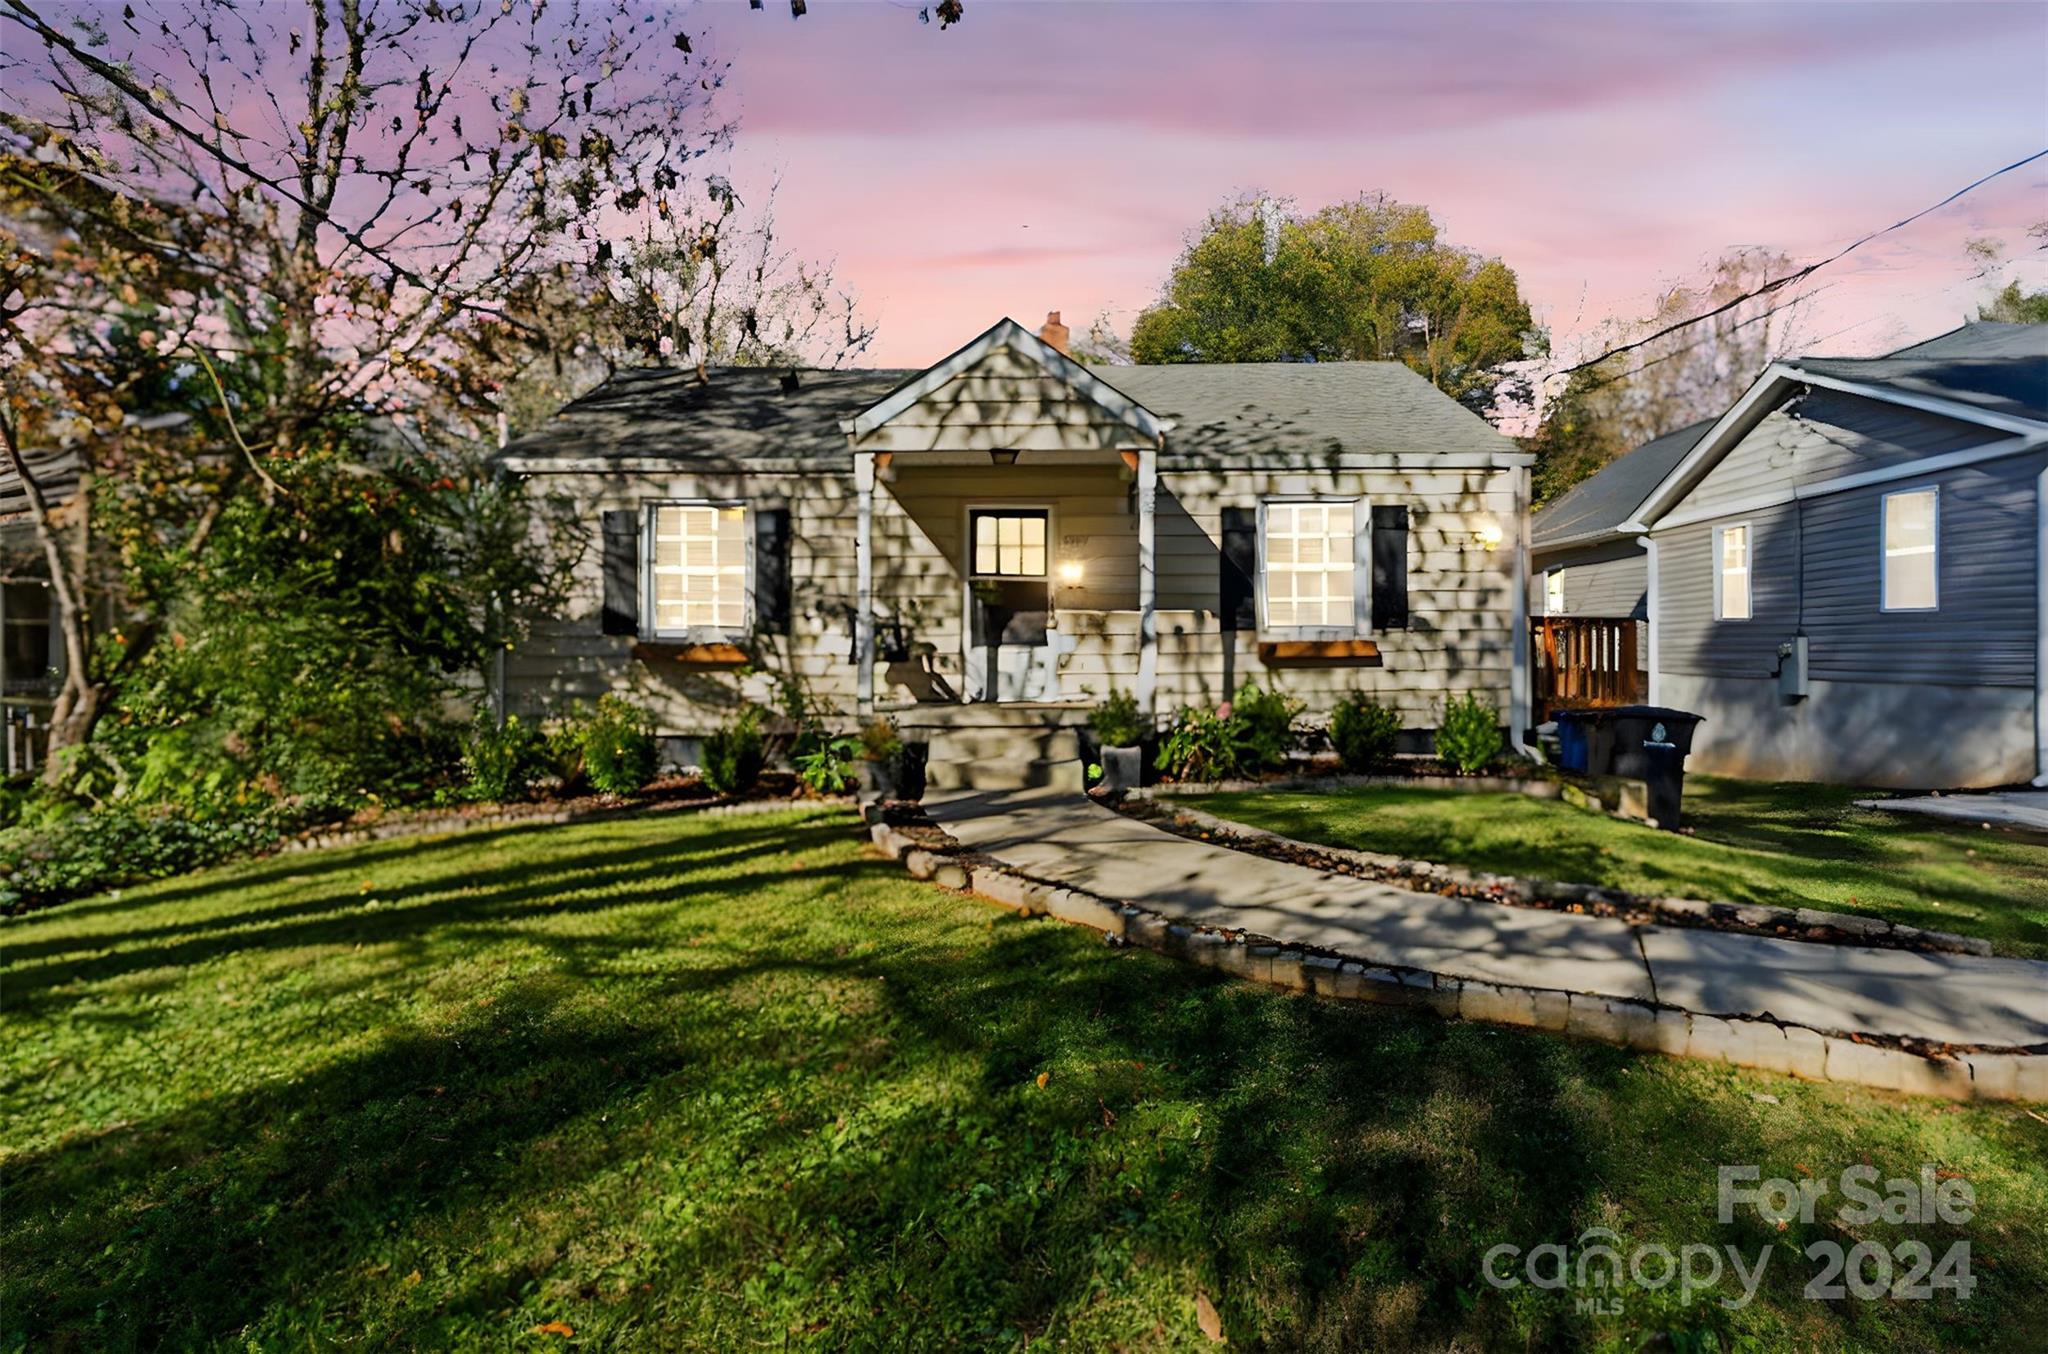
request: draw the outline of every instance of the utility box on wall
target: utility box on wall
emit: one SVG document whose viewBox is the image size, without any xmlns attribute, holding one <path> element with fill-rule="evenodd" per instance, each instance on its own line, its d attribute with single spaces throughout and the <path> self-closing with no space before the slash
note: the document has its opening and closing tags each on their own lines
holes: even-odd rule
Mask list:
<svg viewBox="0 0 2048 1354">
<path fill-rule="evenodd" d="M 1808 638 L 1802 634 L 1778 646 L 1778 692 L 1781 699 L 1788 702 L 1802 700 L 1808 696 Z"/>
</svg>

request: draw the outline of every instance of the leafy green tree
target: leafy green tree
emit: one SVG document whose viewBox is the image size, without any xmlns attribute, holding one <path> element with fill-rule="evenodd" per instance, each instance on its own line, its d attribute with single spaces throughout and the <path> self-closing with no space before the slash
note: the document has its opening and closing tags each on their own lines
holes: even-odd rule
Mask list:
<svg viewBox="0 0 2048 1354">
<path fill-rule="evenodd" d="M 1398 202 L 1382 194 L 1366 194 L 1307 215 L 1272 199 L 1240 198 L 1217 208 L 1187 245 L 1169 278 L 1161 302 L 1142 313 L 1133 328 L 1130 356 L 1139 363 L 1400 360 L 1427 377 L 1439 388 L 1478 412 L 1491 409 L 1535 339 L 1535 325 L 1511 268 L 1448 241 L 1427 207 Z"/>
</svg>

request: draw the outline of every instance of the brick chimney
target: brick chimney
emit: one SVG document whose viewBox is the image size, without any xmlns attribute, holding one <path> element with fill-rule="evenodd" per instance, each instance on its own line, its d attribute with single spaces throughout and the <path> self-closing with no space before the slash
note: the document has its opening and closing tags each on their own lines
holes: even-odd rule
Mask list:
<svg viewBox="0 0 2048 1354">
<path fill-rule="evenodd" d="M 1070 337 L 1069 327 L 1062 323 L 1060 311 L 1048 312 L 1047 318 L 1038 335 L 1043 341 L 1064 355 L 1070 355 L 1069 341 Z"/>
</svg>

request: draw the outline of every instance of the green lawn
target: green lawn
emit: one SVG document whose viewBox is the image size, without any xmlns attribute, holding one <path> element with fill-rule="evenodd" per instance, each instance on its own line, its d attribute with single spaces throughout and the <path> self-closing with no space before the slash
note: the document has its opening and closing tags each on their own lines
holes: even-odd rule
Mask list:
<svg viewBox="0 0 2048 1354">
<path fill-rule="evenodd" d="M 2048 1305 L 2048 1123 L 2023 1108 L 1921 1102 L 1256 989 L 913 881 L 865 853 L 848 815 L 823 812 L 714 821 L 667 815 L 371 846 L 260 861 L 0 922 L 0 1140 L 6 1143 L 0 1305 L 6 1347 L 435 1347 L 1202 1348 L 1195 1295 L 1211 1295 L 1235 1347 L 1903 1348 L 2024 1346 Z M 1761 1295 L 1739 1311 L 1676 1290 L 1628 1290 L 1619 1317 L 1575 1313 L 1570 1292 L 1486 1287 L 1481 1259 L 1496 1243 L 1573 1245 L 1594 1226 L 1637 1244 L 1769 1247 Z M 1971 1181 L 1981 1210 L 1967 1225 L 1847 1227 L 1830 1210 L 1785 1230 L 1715 1220 L 1716 1166 L 1756 1163 L 1767 1176 L 1824 1176 L 1866 1162 L 1903 1177 L 1928 1163 Z M 1972 1243 L 1973 1300 L 1808 1302 L 1809 1242 Z"/>
<path fill-rule="evenodd" d="M 1521 796 L 1396 788 L 1213 795 L 1190 801 L 1217 815 L 1306 840 L 1515 875 L 1617 887 L 1641 893 L 1855 911 L 1923 927 L 1985 937 L 2002 953 L 2048 959 L 2048 839 L 2036 834 L 1857 808 L 1853 802 L 1874 792 L 1842 787 L 1688 777 L 1685 789 L 1685 834 L 1668 833 L 1564 804 Z"/>
</svg>

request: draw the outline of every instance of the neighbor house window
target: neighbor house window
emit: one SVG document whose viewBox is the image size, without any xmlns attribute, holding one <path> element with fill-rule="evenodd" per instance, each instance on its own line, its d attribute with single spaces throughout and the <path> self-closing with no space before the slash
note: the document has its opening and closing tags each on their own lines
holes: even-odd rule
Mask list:
<svg viewBox="0 0 2048 1354">
<path fill-rule="evenodd" d="M 1932 610 L 1938 607 L 1938 490 L 1928 489 L 1889 493 L 1882 499 L 1882 608 L 1886 610 Z"/>
<path fill-rule="evenodd" d="M 747 512 L 743 506 L 710 504 L 662 504 L 653 506 L 649 571 L 653 629 L 658 633 L 743 630 L 747 623 Z"/>
<path fill-rule="evenodd" d="M 1353 629 L 1355 621 L 1354 561 L 1355 504 L 1351 502 L 1272 502 L 1265 504 L 1264 579 L 1265 625 L 1274 628 Z"/>
<path fill-rule="evenodd" d="M 1748 523 L 1717 528 L 1715 534 L 1716 579 L 1715 590 L 1717 620 L 1749 620 L 1752 615 L 1752 544 L 1751 529 Z"/>
<path fill-rule="evenodd" d="M 1545 575 L 1545 616 L 1560 616 L 1564 614 L 1565 604 L 1564 574 L 1562 570 L 1553 570 Z"/>
</svg>

